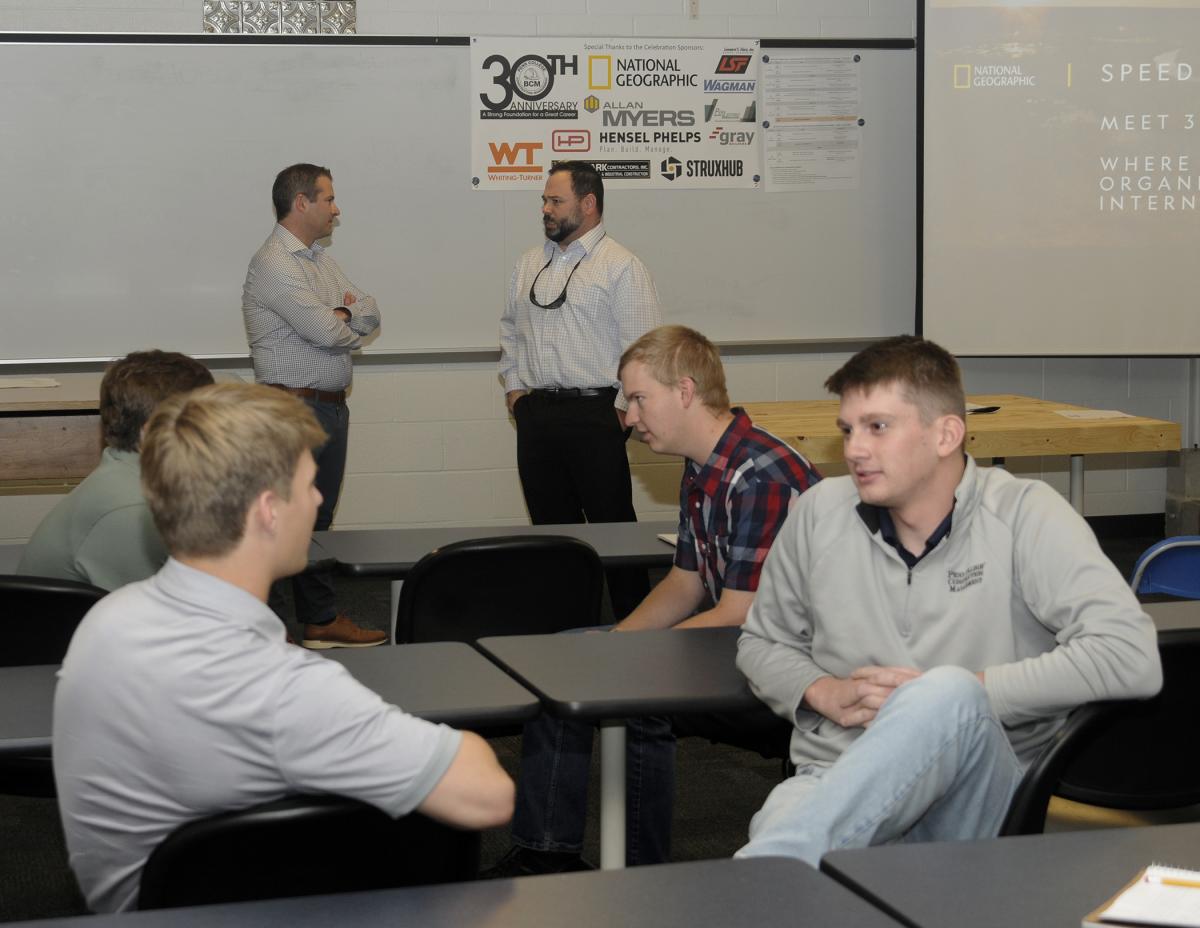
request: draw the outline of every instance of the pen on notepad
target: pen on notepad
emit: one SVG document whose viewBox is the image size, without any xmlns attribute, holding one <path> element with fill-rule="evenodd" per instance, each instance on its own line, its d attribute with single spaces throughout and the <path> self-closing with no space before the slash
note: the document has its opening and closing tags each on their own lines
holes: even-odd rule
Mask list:
<svg viewBox="0 0 1200 928">
<path fill-rule="evenodd" d="M 1175 877 L 1159 876 L 1150 874 L 1148 871 L 1144 880 L 1148 882 L 1180 887 L 1200 889 L 1200 880 L 1192 880 Z"/>
<path fill-rule="evenodd" d="M 971 415 L 987 414 L 996 412 L 1001 408 L 998 406 L 982 406 L 980 407 L 972 408 L 967 410 L 968 414 Z"/>
</svg>

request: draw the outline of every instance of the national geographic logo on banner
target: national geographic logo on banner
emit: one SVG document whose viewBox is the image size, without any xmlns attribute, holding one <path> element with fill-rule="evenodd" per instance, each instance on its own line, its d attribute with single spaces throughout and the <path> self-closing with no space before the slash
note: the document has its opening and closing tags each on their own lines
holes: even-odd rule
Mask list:
<svg viewBox="0 0 1200 928">
<path fill-rule="evenodd" d="M 497 89 L 491 93 L 481 93 L 479 97 L 485 108 L 480 111 L 480 119 L 578 119 L 577 103 L 569 101 L 545 101 L 553 89 L 555 75 L 578 74 L 578 57 L 552 54 L 547 56 L 525 55 L 512 62 L 505 56 L 494 53 L 483 62 L 482 69 L 488 72 Z"/>
</svg>

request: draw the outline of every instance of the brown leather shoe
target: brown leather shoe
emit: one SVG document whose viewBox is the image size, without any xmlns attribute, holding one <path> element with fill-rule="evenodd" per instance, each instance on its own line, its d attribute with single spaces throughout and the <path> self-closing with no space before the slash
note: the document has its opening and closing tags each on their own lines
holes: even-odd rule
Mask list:
<svg viewBox="0 0 1200 928">
<path fill-rule="evenodd" d="M 386 642 L 388 637 L 387 632 L 364 629 L 344 614 L 338 614 L 332 622 L 324 625 L 306 624 L 304 628 L 303 646 L 312 649 L 326 649 L 342 647 L 351 648 L 361 648 L 377 646 Z"/>
</svg>

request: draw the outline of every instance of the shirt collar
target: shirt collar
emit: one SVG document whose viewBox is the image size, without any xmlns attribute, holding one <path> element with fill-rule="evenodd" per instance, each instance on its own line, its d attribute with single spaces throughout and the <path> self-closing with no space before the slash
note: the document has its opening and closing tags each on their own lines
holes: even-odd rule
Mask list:
<svg viewBox="0 0 1200 928">
<path fill-rule="evenodd" d="M 582 251 L 584 257 L 590 256 L 606 234 L 602 222 L 593 229 L 570 244 L 565 250 L 561 250 L 557 244 L 549 239 L 544 240 L 544 254 L 550 255 L 552 248 L 555 253 L 565 253 L 573 251 Z"/>
<path fill-rule="evenodd" d="M 274 612 L 264 603 L 248 592 L 211 574 L 189 566 L 170 557 L 155 576 L 155 582 L 163 593 L 192 607 L 198 612 L 222 622 L 247 627 L 272 638 L 281 638 L 285 633 L 285 629 Z"/>
<path fill-rule="evenodd" d="M 324 249 L 320 244 L 314 241 L 311 246 L 307 246 L 292 233 L 280 224 L 277 223 L 273 232 L 275 236 L 289 253 L 302 253 L 313 255 L 321 253 Z"/>
<path fill-rule="evenodd" d="M 917 556 L 908 551 L 900 541 L 890 511 L 886 508 L 860 502 L 856 508 L 863 521 L 872 533 L 878 532 L 882 540 L 894 548 L 909 568 L 915 567 L 917 563 L 932 551 L 942 540 L 950 534 L 954 512 L 954 507 L 927 538 L 923 551 Z"/>
<path fill-rule="evenodd" d="M 724 479 L 734 452 L 752 428 L 752 422 L 742 407 L 734 407 L 731 411 L 733 415 L 733 420 L 724 431 L 707 460 L 702 466 L 689 459 L 688 464 L 693 473 L 693 485 L 699 488 L 706 496 L 715 496 Z"/>
</svg>

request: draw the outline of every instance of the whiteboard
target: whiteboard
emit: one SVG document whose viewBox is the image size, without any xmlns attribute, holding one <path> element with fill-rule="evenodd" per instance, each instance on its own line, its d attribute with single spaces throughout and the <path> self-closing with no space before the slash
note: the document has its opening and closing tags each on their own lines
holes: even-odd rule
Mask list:
<svg viewBox="0 0 1200 928">
<path fill-rule="evenodd" d="M 473 191 L 469 167 L 468 48 L 464 45 L 412 44 L 412 40 L 366 36 L 332 42 L 264 37 L 235 42 L 223 37 L 7 37 L 0 48 L 0 165 L 8 186 L 7 222 L 0 224 L 0 283 L 9 312 L 0 361 L 99 359 L 146 347 L 180 350 L 202 357 L 246 357 L 240 306 L 246 264 L 273 227 L 270 186 L 279 168 L 301 160 L 330 166 L 342 215 L 328 248 L 350 278 L 379 300 L 384 322 L 368 353 L 494 350 L 508 277 L 520 253 L 542 241 L 537 193 Z M 862 180 L 858 189 L 776 194 L 761 191 L 609 191 L 605 213 L 609 233 L 643 259 L 655 279 L 667 320 L 696 326 L 717 341 L 789 341 L 879 337 L 913 329 L 915 281 L 915 55 L 912 50 L 874 49 L 863 52 L 864 114 Z"/>
</svg>

